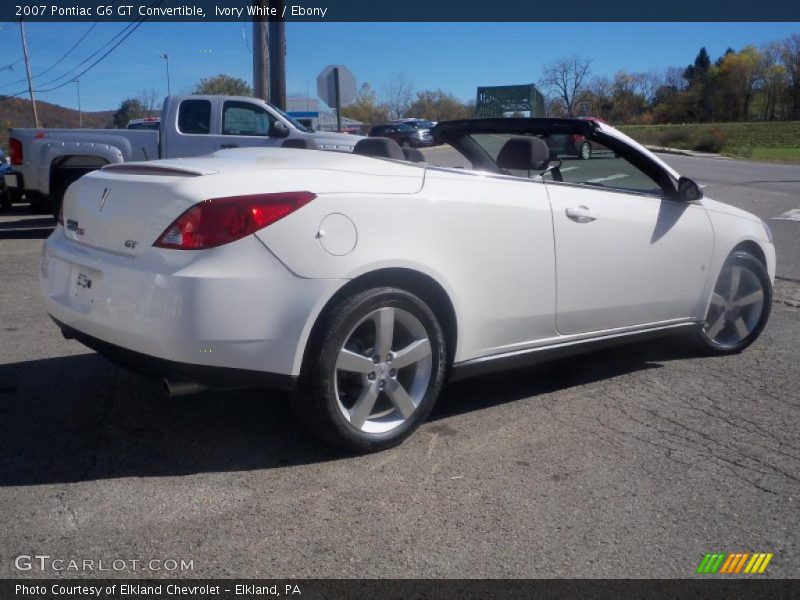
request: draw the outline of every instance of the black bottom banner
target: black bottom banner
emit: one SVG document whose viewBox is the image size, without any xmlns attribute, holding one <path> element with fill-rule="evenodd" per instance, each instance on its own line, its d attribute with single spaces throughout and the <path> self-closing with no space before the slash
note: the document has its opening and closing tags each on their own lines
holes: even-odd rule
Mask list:
<svg viewBox="0 0 800 600">
<path fill-rule="evenodd" d="M 351 600 L 458 600 L 571 599 L 575 598 L 600 599 L 634 598 L 643 599 L 800 599 L 800 580 L 737 580 L 733 579 L 651 580 L 313 580 L 116 580 L 65 579 L 53 580 L 0 580 L 0 599 L 75 600 L 90 598 L 107 600 L 214 599 L 226 600 L 253 599 Z"/>
</svg>

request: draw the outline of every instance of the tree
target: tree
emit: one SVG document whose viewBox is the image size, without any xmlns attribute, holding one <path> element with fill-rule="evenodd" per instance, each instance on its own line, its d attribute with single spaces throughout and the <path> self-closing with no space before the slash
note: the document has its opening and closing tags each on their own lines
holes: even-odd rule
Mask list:
<svg viewBox="0 0 800 600">
<path fill-rule="evenodd" d="M 716 68 L 711 66 L 711 61 L 706 48 L 702 46 L 693 64 L 688 66 L 684 72 L 684 77 L 688 83 L 689 96 L 692 100 L 692 107 L 690 114 L 693 119 L 703 122 L 710 120 L 713 109 L 713 80 Z"/>
<path fill-rule="evenodd" d="M 402 118 L 407 112 L 413 98 L 413 87 L 410 81 L 402 74 L 397 74 L 384 87 L 384 96 L 386 104 L 389 108 L 391 117 L 397 119 Z"/>
<path fill-rule="evenodd" d="M 750 107 L 755 91 L 756 85 L 762 81 L 762 73 L 760 69 L 762 57 L 759 51 L 753 46 L 747 46 L 739 52 L 726 52 L 719 62 L 715 88 L 718 92 L 720 105 L 715 116 L 727 120 L 735 121 L 748 119 L 750 114 Z"/>
<path fill-rule="evenodd" d="M 253 91 L 246 81 L 242 79 L 223 74 L 201 79 L 195 88 L 193 93 L 198 94 L 211 95 L 253 96 Z"/>
<path fill-rule="evenodd" d="M 539 85 L 561 100 L 566 116 L 574 116 L 578 104 L 588 99 L 586 88 L 590 74 L 591 60 L 578 57 L 574 55 L 570 57 L 557 60 L 544 67 Z"/>
<path fill-rule="evenodd" d="M 409 107 L 406 114 L 433 121 L 449 120 L 469 118 L 474 116 L 475 110 L 474 102 L 464 103 L 452 94 L 439 90 L 426 90 L 417 92 L 415 100 Z"/>
<path fill-rule="evenodd" d="M 158 111 L 157 106 L 158 94 L 154 88 L 140 90 L 135 99 L 141 104 L 145 116 L 155 116 Z"/>
<path fill-rule="evenodd" d="M 781 62 L 786 72 L 788 86 L 787 93 L 789 100 L 788 115 L 785 117 L 793 120 L 800 119 L 800 34 L 793 34 L 781 43 L 781 51 L 780 49 Z"/>
<path fill-rule="evenodd" d="M 349 118 L 368 124 L 375 124 L 385 122 L 389 120 L 389 108 L 385 105 L 379 103 L 375 92 L 368 83 L 364 83 L 359 90 L 353 103 L 342 108 L 342 115 Z"/>
<path fill-rule="evenodd" d="M 114 114 L 113 118 L 115 127 L 120 128 L 125 128 L 130 120 L 141 118 L 145 116 L 145 110 L 140 101 L 135 98 L 128 98 L 130 99 L 123 100 L 119 108 Z"/>
<path fill-rule="evenodd" d="M 761 59 L 760 70 L 762 74 L 762 82 L 760 99 L 761 105 L 760 111 L 764 120 L 774 120 L 784 113 L 782 103 L 786 95 L 787 81 L 786 67 L 779 63 L 781 54 L 781 44 L 774 42 L 763 46 L 761 50 Z"/>
</svg>

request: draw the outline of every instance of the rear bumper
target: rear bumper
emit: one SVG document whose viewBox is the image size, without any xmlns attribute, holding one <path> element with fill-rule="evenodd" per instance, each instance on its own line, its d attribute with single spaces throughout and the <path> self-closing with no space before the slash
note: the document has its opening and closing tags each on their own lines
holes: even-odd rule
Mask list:
<svg viewBox="0 0 800 600">
<path fill-rule="evenodd" d="M 265 387 L 289 391 L 294 391 L 298 377 L 284 374 L 177 362 L 150 356 L 115 345 L 83 333 L 53 318 L 54 323 L 59 326 L 65 338 L 73 339 L 94 350 L 121 367 L 151 379 L 172 378 L 184 379 L 201 383 L 210 388 L 231 389 L 250 387 Z"/>
<path fill-rule="evenodd" d="M 221 386 L 266 385 L 287 388 L 289 380 L 299 374 L 305 338 L 318 309 L 337 282 L 296 277 L 253 236 L 207 251 L 190 252 L 150 248 L 135 258 L 93 249 L 68 240 L 59 226 L 44 244 L 39 278 L 46 309 L 68 337 L 75 338 L 124 365 L 157 376 L 176 375 Z"/>
</svg>

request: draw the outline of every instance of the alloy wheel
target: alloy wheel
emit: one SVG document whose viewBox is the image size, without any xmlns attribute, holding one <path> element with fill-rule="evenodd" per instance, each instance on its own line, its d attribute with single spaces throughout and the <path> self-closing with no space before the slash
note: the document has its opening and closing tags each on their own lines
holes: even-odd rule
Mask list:
<svg viewBox="0 0 800 600">
<path fill-rule="evenodd" d="M 736 264 L 730 264 L 722 269 L 713 293 L 703 329 L 705 337 L 712 343 L 721 348 L 733 348 L 739 345 L 755 331 L 759 324 L 764 310 L 765 294 L 761 279 L 749 268 Z"/>
<path fill-rule="evenodd" d="M 381 307 L 367 314 L 348 333 L 338 354 L 335 366 L 335 394 L 339 409 L 351 426 L 365 433 L 385 433 L 400 427 L 414 415 L 423 399 L 431 381 L 433 360 L 431 343 L 425 328 L 418 318 L 406 310 L 394 307 Z"/>
</svg>

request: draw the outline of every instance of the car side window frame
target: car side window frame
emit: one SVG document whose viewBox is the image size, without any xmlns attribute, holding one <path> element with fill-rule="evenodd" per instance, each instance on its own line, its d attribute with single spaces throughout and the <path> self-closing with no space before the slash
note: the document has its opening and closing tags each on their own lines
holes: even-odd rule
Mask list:
<svg viewBox="0 0 800 600">
<path fill-rule="evenodd" d="M 177 111 L 176 126 L 177 131 L 182 135 L 211 135 L 212 115 L 213 114 L 211 101 L 207 99 L 188 98 L 181 101 Z M 207 108 L 207 131 L 186 131 L 182 126 L 182 119 L 186 113 L 184 113 L 184 107 L 202 105 L 200 104 L 205 104 Z"/>
<path fill-rule="evenodd" d="M 264 108 L 254 103 L 237 100 L 225 100 L 222 105 L 221 115 L 220 134 L 226 136 L 266 137 L 272 136 L 275 123 L 277 120 L 271 113 Z M 266 133 L 233 133 L 226 130 L 226 111 L 231 108 L 248 109 L 255 113 L 260 112 L 266 116 L 268 123 Z"/>
</svg>

